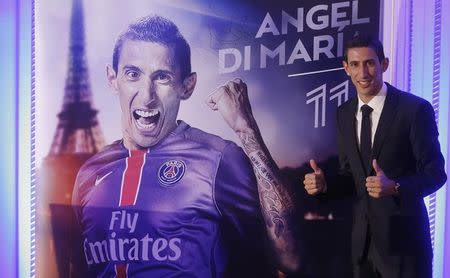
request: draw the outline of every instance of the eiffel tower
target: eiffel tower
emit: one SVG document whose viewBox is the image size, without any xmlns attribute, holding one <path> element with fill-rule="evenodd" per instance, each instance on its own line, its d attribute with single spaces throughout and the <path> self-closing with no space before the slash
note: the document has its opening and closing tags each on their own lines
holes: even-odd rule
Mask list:
<svg viewBox="0 0 450 278">
<path fill-rule="evenodd" d="M 64 154 L 80 154 L 91 155 L 97 152 L 104 144 L 103 135 L 101 131 L 96 117 L 97 111 L 92 108 L 92 96 L 86 58 L 85 47 L 85 40 L 82 4 L 81 0 L 73 0 L 71 23 L 69 65 L 62 110 L 58 115 L 59 121 L 50 152 L 49 156 L 56 156 Z"/>
<path fill-rule="evenodd" d="M 83 7 L 82 0 L 73 0 L 70 27 L 69 66 L 65 85 L 62 109 L 58 116 L 59 120 L 49 153 L 44 159 L 38 175 L 38 205 L 37 264 L 36 269 L 38 277 L 71 277 L 82 268 L 80 264 L 84 265 L 84 255 L 81 249 L 80 235 L 76 232 L 77 228 L 71 204 L 72 192 L 78 170 L 87 159 L 99 151 L 105 144 L 104 138 L 97 119 L 97 111 L 93 107 L 92 95 L 86 57 Z"/>
</svg>

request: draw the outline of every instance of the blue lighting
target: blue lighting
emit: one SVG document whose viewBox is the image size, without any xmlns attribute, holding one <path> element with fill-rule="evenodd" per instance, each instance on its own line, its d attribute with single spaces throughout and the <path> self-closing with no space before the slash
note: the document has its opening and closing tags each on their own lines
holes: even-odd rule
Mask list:
<svg viewBox="0 0 450 278">
<path fill-rule="evenodd" d="M 18 73 L 17 60 L 18 55 L 17 50 L 17 26 L 18 8 L 15 0 L 1 0 L 0 5 L 0 60 L 2 64 L 0 68 L 0 102 L 2 106 L 0 118 L 0 130 L 2 130 L 2 143 L 0 146 L 0 156 L 2 168 L 0 166 L 0 194 L 1 198 L 0 205 L 0 209 L 3 215 L 0 220 L 0 257 L 2 273 L 3 277 L 17 277 L 17 173 L 17 159 L 16 161 L 17 141 L 16 125 L 17 123 L 17 102 L 16 98 L 18 89 L 18 82 L 17 77 Z"/>
<path fill-rule="evenodd" d="M 34 262 L 34 255 L 33 251 L 34 241 L 31 237 L 34 229 L 33 204 L 31 197 L 30 184 L 32 176 L 30 177 L 32 163 L 31 152 L 31 129 L 32 117 L 30 113 L 31 109 L 31 102 L 34 98 L 31 87 L 32 81 L 32 65 L 31 61 L 32 47 L 31 35 L 32 21 L 32 3 L 27 0 L 19 0 L 18 41 L 18 78 L 18 93 L 17 98 L 18 116 L 17 120 L 19 124 L 16 128 L 18 135 L 17 139 L 18 147 L 17 157 L 18 187 L 17 186 L 19 200 L 18 205 L 18 225 L 19 229 L 18 238 L 18 277 L 26 277 L 33 276 L 32 266 Z"/>
<path fill-rule="evenodd" d="M 0 149 L 1 164 L 0 209 L 3 215 L 0 221 L 0 257 L 2 277 L 29 277 L 30 255 L 30 191 L 29 187 L 30 173 L 30 128 L 31 70 L 31 2 L 24 0 L 1 0 L 0 5 L 0 60 L 3 64 L 0 68 L 0 102 L 2 106 L 0 118 L 0 129 L 3 133 Z"/>
<path fill-rule="evenodd" d="M 448 70 L 449 64 L 449 50 L 448 27 L 447 28 L 449 12 L 445 8 L 448 4 L 448 0 L 423 1 L 411 1 L 413 14 L 410 19 L 412 35 L 411 47 L 411 88 L 414 94 L 418 95 L 428 100 L 434 107 L 440 135 L 440 140 L 442 152 L 448 162 L 448 122 L 449 112 L 448 108 L 449 102 L 449 74 Z M 445 238 L 446 198 L 447 190 L 445 185 L 440 190 L 426 198 L 427 207 L 429 212 L 431 236 L 434 250 L 433 265 L 433 277 L 439 278 L 449 276 L 444 275 L 445 263 L 444 259 L 445 247 Z M 449 172 L 447 163 L 447 173 Z"/>
</svg>

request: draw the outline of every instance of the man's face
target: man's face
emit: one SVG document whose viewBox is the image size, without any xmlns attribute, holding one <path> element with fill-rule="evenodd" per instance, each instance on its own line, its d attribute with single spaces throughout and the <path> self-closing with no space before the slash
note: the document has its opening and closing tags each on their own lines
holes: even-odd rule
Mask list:
<svg viewBox="0 0 450 278">
<path fill-rule="evenodd" d="M 369 100 L 378 93 L 382 86 L 383 82 L 382 74 L 385 72 L 388 66 L 388 59 L 385 59 L 380 62 L 376 53 L 371 47 L 357 47 L 348 49 L 347 54 L 347 62 L 343 62 L 344 69 L 351 79 L 356 88 L 358 95 L 364 100 Z"/>
<path fill-rule="evenodd" d="M 194 72 L 183 80 L 181 78 L 179 65 L 175 59 L 173 47 L 151 42 L 126 40 L 121 50 L 116 73 L 110 65 L 107 69 L 107 76 L 111 86 L 118 94 L 122 113 L 122 129 L 125 146 L 130 149 L 136 149 L 150 147 L 159 142 L 175 129 L 180 100 L 188 98 L 192 93 L 195 86 L 196 76 Z"/>
</svg>

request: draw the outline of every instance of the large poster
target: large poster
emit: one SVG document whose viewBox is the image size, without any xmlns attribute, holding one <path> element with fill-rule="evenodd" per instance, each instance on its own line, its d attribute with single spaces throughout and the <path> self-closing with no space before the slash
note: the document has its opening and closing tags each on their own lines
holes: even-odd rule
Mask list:
<svg viewBox="0 0 450 278">
<path fill-rule="evenodd" d="M 85 259 L 82 252 L 74 251 L 73 218 L 70 204 L 76 171 L 84 161 L 105 146 L 122 137 L 119 98 L 112 93 L 106 78 L 106 65 L 111 64 L 114 44 L 118 36 L 129 24 L 146 15 L 155 14 L 168 18 L 177 25 L 191 47 L 192 71 L 197 72 L 197 85 L 191 98 L 182 102 L 178 117 L 190 125 L 240 144 L 239 140 L 218 113 L 211 111 L 205 103 L 208 96 L 217 87 L 234 78 L 240 78 L 247 84 L 250 103 L 264 140 L 274 159 L 295 190 L 298 222 L 297 244 L 301 250 L 303 260 L 300 272 L 307 277 L 346 277 L 350 276 L 349 248 L 351 212 L 346 201 L 323 203 L 306 196 L 302 186 L 303 175 L 310 170 L 308 162 L 312 157 L 328 172 L 336 171 L 335 114 L 336 108 L 356 93 L 342 68 L 342 58 L 345 42 L 357 33 L 379 34 L 379 1 L 337 1 L 325 0 L 303 1 L 241 1 L 181 0 L 153 1 L 145 0 L 117 1 L 103 0 L 89 1 L 75 0 L 71 1 L 47 0 L 36 2 L 35 28 L 37 128 L 36 159 L 39 171 L 38 188 L 37 277 L 68 277 L 74 270 L 73 261 Z"/>
</svg>

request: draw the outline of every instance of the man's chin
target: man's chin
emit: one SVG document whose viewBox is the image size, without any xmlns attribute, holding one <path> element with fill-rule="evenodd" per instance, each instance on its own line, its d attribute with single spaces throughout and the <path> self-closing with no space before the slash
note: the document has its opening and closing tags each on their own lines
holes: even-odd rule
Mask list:
<svg viewBox="0 0 450 278">
<path fill-rule="evenodd" d="M 159 130 L 158 132 L 147 133 L 139 132 L 138 130 L 134 130 L 134 131 L 130 139 L 133 143 L 133 144 L 137 149 L 148 148 L 153 146 L 157 144 L 160 140 L 161 139 L 159 135 L 160 134 Z"/>
<path fill-rule="evenodd" d="M 360 87 L 358 91 L 358 93 L 362 95 L 369 96 L 376 94 L 375 92 L 374 94 L 374 89 L 371 87 L 366 87 L 362 88 Z"/>
<path fill-rule="evenodd" d="M 139 137 L 141 138 L 136 138 L 139 140 L 136 140 L 137 145 L 142 148 L 148 148 L 153 146 L 157 144 L 160 140 L 161 139 L 157 137 L 141 136 Z"/>
</svg>

